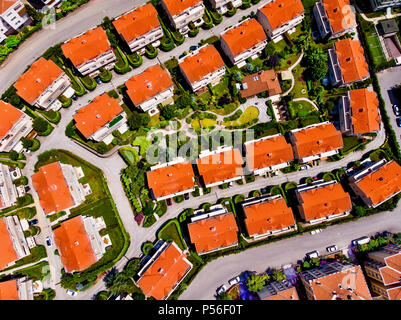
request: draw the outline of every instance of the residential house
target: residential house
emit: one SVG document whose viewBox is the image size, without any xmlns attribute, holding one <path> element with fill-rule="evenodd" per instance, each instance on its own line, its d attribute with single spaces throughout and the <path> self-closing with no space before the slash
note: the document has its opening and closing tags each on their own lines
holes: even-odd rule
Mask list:
<svg viewBox="0 0 401 320">
<path fill-rule="evenodd" d="M 38 194 L 40 200 L 40 204 L 45 214 L 49 214 L 58 212 L 78 206 L 85 200 L 85 193 L 82 186 L 78 180 L 83 177 L 82 169 L 74 167 L 68 164 L 64 164 L 60 162 L 55 162 L 39 168 L 38 172 L 34 173 L 32 176 L 32 180 L 33 186 Z"/>
<path fill-rule="evenodd" d="M 75 125 L 79 132 L 88 140 L 93 140 L 99 142 L 103 141 L 107 144 L 110 144 L 114 138 L 113 133 L 116 129 L 121 133 L 125 132 L 129 129 L 127 123 L 127 116 L 124 110 L 116 99 L 112 98 L 106 93 L 96 98 L 88 105 L 78 110 L 74 117 Z"/>
<path fill-rule="evenodd" d="M 320 0 L 313 6 L 313 13 L 317 26 L 317 28 L 321 38 L 336 39 L 348 33 L 357 32 L 357 25 L 355 13 L 355 9 L 350 4 L 350 0 Z"/>
<path fill-rule="evenodd" d="M 43 4 L 43 8 L 42 6 L 41 10 L 48 10 L 52 8 L 56 8 L 60 7 L 62 2 L 67 0 L 39 0 L 39 2 Z"/>
<path fill-rule="evenodd" d="M 238 242 L 238 228 L 234 214 L 227 211 L 221 204 L 210 207 L 209 213 L 201 212 L 192 217 L 191 221 L 188 225 L 188 229 L 190 240 L 194 245 L 197 253 L 201 255 L 225 249 L 230 247 L 237 246 Z"/>
<path fill-rule="evenodd" d="M 350 263 L 346 261 L 334 261 L 306 271 L 301 272 L 300 276 L 302 283 L 305 287 L 308 300 L 372 300 L 361 266 Z"/>
<path fill-rule="evenodd" d="M 204 92 L 209 84 L 213 86 L 219 83 L 225 74 L 226 70 L 224 62 L 216 48 L 212 45 L 207 45 L 178 60 L 180 70 L 188 84 L 194 92 L 200 93 Z"/>
<path fill-rule="evenodd" d="M 247 19 L 239 24 L 235 25 L 220 35 L 221 48 L 232 64 L 238 66 L 239 68 L 245 65 L 248 58 L 256 59 L 263 50 L 267 43 L 267 38 L 262 26 L 258 22 L 256 19 Z"/>
<path fill-rule="evenodd" d="M 17 189 L 13 182 L 15 179 L 13 173 L 17 172 L 14 170 L 21 170 L 17 168 L 13 170 L 15 171 L 10 171 L 10 167 L 6 165 L 0 164 L 0 209 L 4 209 L 12 206 L 16 204 L 19 194 Z"/>
<path fill-rule="evenodd" d="M 199 27 L 204 23 L 203 16 L 205 12 L 205 7 L 202 0 L 161 0 L 161 5 L 167 16 L 172 26 L 181 33 L 186 34 L 189 30 L 188 25 L 192 22 L 195 27 Z"/>
<path fill-rule="evenodd" d="M 113 68 L 117 59 L 114 53 L 105 31 L 102 27 L 89 30 L 85 33 L 67 41 L 61 46 L 64 56 L 69 60 L 79 73 L 83 76 L 89 75 L 91 77 L 95 77 L 100 73 L 99 69 L 103 67 L 109 70 Z"/>
<path fill-rule="evenodd" d="M 294 156 L 292 147 L 281 134 L 276 134 L 278 135 L 269 136 L 256 140 L 244 142 L 244 146 L 246 154 L 246 161 L 248 169 L 251 172 L 255 175 L 265 175 L 266 173 L 276 171 L 290 165 L 290 162 L 294 160 Z"/>
<path fill-rule="evenodd" d="M 242 0 L 209 0 L 209 2 L 213 10 L 218 12 L 220 14 L 224 14 L 228 12 L 226 11 L 232 10 L 241 6 L 242 4 Z"/>
<path fill-rule="evenodd" d="M 53 230 L 55 243 L 59 251 L 61 259 L 66 272 L 81 271 L 86 269 L 99 260 L 105 252 L 107 247 L 111 245 L 110 238 L 108 235 L 101 237 L 99 231 L 106 228 L 103 218 L 95 218 L 90 216 L 84 217 L 79 215 L 71 219 L 62 222 L 60 226 Z"/>
<path fill-rule="evenodd" d="M 242 81 L 241 86 L 240 93 L 243 98 L 248 98 L 267 91 L 269 97 L 274 100 L 278 100 L 282 92 L 278 75 L 278 73 L 273 70 L 263 70 L 256 73 L 245 76 Z"/>
<path fill-rule="evenodd" d="M 401 0 L 370 0 L 372 7 L 375 11 L 381 10 L 389 8 L 393 8 L 401 6 Z"/>
<path fill-rule="evenodd" d="M 341 132 L 347 135 L 361 135 L 361 134 L 377 132 L 380 130 L 381 123 L 381 119 L 379 111 L 379 102 L 376 94 L 373 90 L 365 89 L 356 89 L 348 92 L 346 96 L 341 97 L 339 100 L 340 122 Z"/>
<path fill-rule="evenodd" d="M 140 74 L 134 76 L 125 83 L 127 90 L 127 95 L 135 106 L 136 107 L 144 112 L 147 112 L 151 115 L 158 114 L 158 105 L 165 106 L 174 102 L 173 96 L 174 86 L 171 76 L 167 70 L 162 68 L 160 65 L 155 65 L 148 68 Z"/>
<path fill-rule="evenodd" d="M 5 269 L 15 264 L 16 261 L 30 255 L 30 250 L 23 232 L 18 216 L 8 216 L 0 219 L 0 270 Z"/>
<path fill-rule="evenodd" d="M 244 162 L 239 149 L 233 149 L 230 147 L 221 147 L 213 151 L 206 150 L 201 152 L 197 161 L 197 167 L 201 181 L 206 188 L 208 188 L 242 179 L 244 175 L 242 165 L 243 167 Z"/>
<path fill-rule="evenodd" d="M 29 25 L 32 21 L 27 12 L 24 5 L 23 1 L 17 0 L 0 0 L 0 43 L 4 41 L 9 35 L 19 32 L 23 27 Z"/>
<path fill-rule="evenodd" d="M 154 198 L 158 201 L 163 200 L 190 192 L 195 190 L 195 177 L 191 163 L 186 161 L 184 158 L 178 158 L 173 161 L 157 165 L 150 168 L 151 171 L 147 172 L 147 178 L 148 186 Z"/>
<path fill-rule="evenodd" d="M 245 216 L 245 225 L 249 236 L 255 239 L 265 238 L 264 237 L 276 235 L 293 231 L 297 229 L 295 220 L 291 208 L 289 208 L 284 198 L 280 195 L 273 196 L 265 196 L 257 198 L 250 198 L 241 203 L 242 208 Z"/>
<path fill-rule="evenodd" d="M 49 110 L 58 110 L 62 107 L 62 103 L 57 99 L 72 86 L 69 78 L 64 71 L 51 60 L 47 60 L 42 57 L 31 65 L 31 67 L 21 76 L 14 85 L 14 87 L 17 91 L 16 93 L 25 101 L 32 106 L 42 109 Z"/>
<path fill-rule="evenodd" d="M 278 281 L 274 281 L 270 282 L 267 286 L 263 287 L 257 294 L 260 300 L 299 300 L 299 296 L 295 287 L 286 281 L 285 280 L 280 282 Z"/>
<path fill-rule="evenodd" d="M 328 122 L 315 124 L 299 129 L 292 130 L 290 133 L 290 140 L 293 147 L 295 158 L 301 163 L 305 163 L 312 162 L 317 159 L 324 160 L 331 156 L 338 154 L 340 149 L 343 148 L 343 141 L 341 132 L 336 129 L 332 123 Z"/>
<path fill-rule="evenodd" d="M 368 207 L 375 208 L 393 197 L 401 191 L 401 166 L 393 160 L 388 162 L 384 159 L 372 164 L 349 178 L 349 185 L 356 195 L 359 196 Z"/>
<path fill-rule="evenodd" d="M 132 53 L 138 51 L 143 54 L 146 46 L 150 44 L 156 47 L 160 45 L 159 39 L 163 37 L 163 31 L 158 18 L 158 14 L 153 5 L 150 3 L 132 10 L 113 21 L 113 25 L 123 41 L 125 41 L 129 47 Z"/>
<path fill-rule="evenodd" d="M 301 0 L 273 0 L 264 5 L 263 7 L 259 8 L 256 15 L 259 22 L 268 36 L 275 42 L 281 41 L 283 33 L 293 33 L 297 25 L 301 23 L 305 16 L 305 11 Z"/>
<path fill-rule="evenodd" d="M 372 292 L 388 300 L 401 300 L 401 246 L 398 244 L 390 244 L 376 251 L 370 252 L 367 255 L 367 260 L 363 264 L 364 269 L 367 276 L 367 280 L 369 281 Z"/>
<path fill-rule="evenodd" d="M 348 216 L 352 209 L 352 205 L 350 195 L 344 191 L 340 183 L 333 181 L 326 182 L 323 180 L 319 180 L 312 183 L 308 183 L 298 186 L 295 193 L 298 203 L 298 210 L 303 220 L 310 224 L 316 224 L 342 217 Z"/>
<path fill-rule="evenodd" d="M 191 270 L 193 266 L 191 262 L 187 259 L 186 254 L 173 242 L 162 242 L 155 253 L 146 263 L 138 273 L 139 279 L 136 283 L 141 290 L 142 290 L 146 297 L 152 297 L 158 300 L 167 299 L 175 289 L 182 282 L 185 277 Z"/>
<path fill-rule="evenodd" d="M 23 278 L 19 278 L 11 280 L 0 282 L 0 300 L 34 300 L 33 293 L 33 284 L 32 280 L 31 280 L 26 277 L 21 277 Z"/>
<path fill-rule="evenodd" d="M 329 74 L 331 82 L 333 86 L 344 86 L 368 79 L 370 77 L 368 65 L 364 56 L 364 52 L 363 48 L 358 40 L 353 40 L 348 38 L 335 42 L 332 48 L 328 50 L 328 54 Z"/>
<path fill-rule="evenodd" d="M 18 109 L 7 103 L 0 101 L 0 152 L 9 152 L 16 149 L 19 153 L 22 149 L 22 143 L 20 143 L 21 138 L 26 137 L 32 130 L 33 121 L 30 117 Z"/>
</svg>

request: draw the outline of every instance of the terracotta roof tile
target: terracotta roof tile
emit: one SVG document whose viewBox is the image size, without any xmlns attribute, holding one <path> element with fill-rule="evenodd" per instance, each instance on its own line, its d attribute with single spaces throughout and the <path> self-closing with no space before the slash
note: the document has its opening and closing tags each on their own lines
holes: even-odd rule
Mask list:
<svg viewBox="0 0 401 320">
<path fill-rule="evenodd" d="M 173 17 L 183 12 L 187 9 L 193 7 L 202 1 L 200 0 L 162 0 L 166 6 L 166 7 L 170 13 Z"/>
<path fill-rule="evenodd" d="M 362 80 L 367 77 L 369 77 L 369 72 L 368 65 L 365 59 L 364 55 L 364 51 L 359 41 L 360 40 L 352 40 L 348 38 L 347 39 L 339 40 L 334 44 L 339 62 L 343 78 L 345 83 L 349 83 Z"/>
<path fill-rule="evenodd" d="M 17 81 L 14 85 L 17 91 L 17 94 L 23 99 L 30 104 L 31 104 L 58 78 L 64 71 L 59 67 L 51 60 L 47 60 L 43 57 L 38 60 L 32 64 L 28 71 L 23 74 Z"/>
<path fill-rule="evenodd" d="M 401 300 L 401 286 L 399 286 L 387 290 L 387 295 L 388 293 L 389 300 Z"/>
<path fill-rule="evenodd" d="M 301 199 L 299 206 L 302 210 L 305 216 L 305 221 L 320 219 L 330 215 L 343 213 L 352 209 L 352 205 L 350 195 L 343 190 L 341 184 L 337 183 L 321 187 L 299 192 Z"/>
<path fill-rule="evenodd" d="M 333 33 L 339 33 L 344 31 L 350 28 L 357 26 L 356 18 L 354 14 L 351 9 L 349 0 L 323 0 L 323 2 Z"/>
<path fill-rule="evenodd" d="M 227 43 L 230 50 L 234 57 L 258 44 L 261 42 L 266 40 L 267 38 L 262 26 L 258 23 L 256 19 L 251 19 L 241 23 L 240 25 L 234 28 L 229 30 L 220 37 Z"/>
<path fill-rule="evenodd" d="M 283 198 L 280 198 L 260 203 L 251 205 L 244 207 L 244 212 L 246 217 L 245 220 L 246 227 L 250 236 L 261 234 L 264 234 L 270 231 L 279 230 L 286 228 L 286 227 L 294 225 L 295 223 L 294 217 L 291 209 L 287 205 Z"/>
<path fill-rule="evenodd" d="M 16 108 L 12 106 L 12 105 L 2 101 L 0 101 L 0 139 L 4 138 L 12 127 L 13 127 L 18 120 L 24 115 L 23 112 Z"/>
<path fill-rule="evenodd" d="M 224 66 L 224 63 L 219 53 L 215 47 L 211 45 L 209 45 L 200 49 L 198 53 L 192 56 L 186 57 L 180 65 L 179 65 L 182 71 L 186 76 L 191 83 L 197 82 L 202 79 L 206 76 L 216 71 Z"/>
<path fill-rule="evenodd" d="M 277 95 L 282 93 L 282 91 L 279 80 L 278 75 L 274 70 L 262 70 L 260 72 L 248 75 L 243 78 L 242 85 L 246 84 L 247 88 L 240 91 L 242 97 L 247 98 L 258 94 L 267 91 L 270 97 L 271 96 Z"/>
<path fill-rule="evenodd" d="M 392 162 L 387 163 L 381 167 L 377 170 L 356 182 L 356 186 L 372 201 L 373 205 L 376 205 L 384 201 L 395 194 L 401 191 L 401 166 L 394 161 L 390 161 Z"/>
<path fill-rule="evenodd" d="M 378 109 L 379 104 L 377 96 L 375 92 L 367 89 L 359 89 L 350 91 L 350 103 L 352 111 L 352 122 L 354 134 L 360 134 L 372 132 L 380 130 L 380 126 L 381 120 Z"/>
<path fill-rule="evenodd" d="M 0 14 L 2 14 L 6 11 L 18 1 L 19 0 L 0 0 Z"/>
<path fill-rule="evenodd" d="M 59 212 L 74 206 L 74 202 L 68 187 L 59 162 L 56 162 L 40 167 L 39 171 L 32 175 L 32 182 L 35 189 L 39 196 L 41 206 L 46 214 L 54 212 Z"/>
<path fill-rule="evenodd" d="M 192 222 L 187 225 L 191 241 L 195 246 L 198 253 L 206 252 L 236 244 L 238 241 L 237 235 L 238 229 L 235 218 L 233 213 L 228 213 Z"/>
<path fill-rule="evenodd" d="M 4 219 L 0 219 L 0 270 L 1 270 L 5 269 L 8 264 L 17 260 L 18 256 L 14 248 L 13 243 L 10 236 L 7 228 Z"/>
<path fill-rule="evenodd" d="M 259 9 L 268 20 L 272 30 L 276 29 L 296 18 L 304 13 L 304 8 L 301 0 L 275 0 L 268 3 L 263 7 Z"/>
<path fill-rule="evenodd" d="M 150 3 L 139 7 L 133 11 L 120 17 L 120 18 L 114 21 L 113 24 L 117 31 L 124 39 L 128 43 L 132 41 L 141 36 L 145 35 L 156 28 L 160 27 L 160 23 L 158 19 L 157 12 L 153 5 Z"/>
<path fill-rule="evenodd" d="M 271 296 L 264 299 L 262 300 L 299 300 L 299 297 L 295 287 L 293 287 L 279 292 L 276 294 Z"/>
<path fill-rule="evenodd" d="M 0 300 L 19 300 L 19 297 L 17 284 L 17 280 L 8 280 L 10 281 L 0 282 Z"/>
<path fill-rule="evenodd" d="M 243 175 L 243 171 L 242 166 L 244 162 L 239 149 L 234 149 L 203 157 L 197 160 L 197 166 L 199 173 L 202 177 L 204 182 L 206 185 L 225 180 L 231 179 Z"/>
<path fill-rule="evenodd" d="M 190 162 L 189 162 L 175 164 L 170 166 L 157 169 L 156 170 L 147 172 L 147 179 L 149 188 L 152 189 L 154 196 L 157 198 L 188 190 L 194 187 L 194 182 L 195 176 Z"/>
<path fill-rule="evenodd" d="M 76 123 L 77 129 L 87 138 L 114 119 L 120 114 L 124 111 L 118 102 L 118 101 L 111 97 L 106 93 L 102 95 L 97 97 L 88 105 L 78 110 L 78 111 L 73 117 Z"/>
<path fill-rule="evenodd" d="M 54 236 L 55 242 L 59 250 L 62 262 L 67 272 L 77 271 L 81 271 L 87 268 L 96 262 L 97 259 L 91 245 L 89 237 L 85 229 L 83 221 L 81 216 L 77 216 L 61 223 L 61 226 L 54 230 Z"/>
<path fill-rule="evenodd" d="M 71 60 L 72 63 L 77 67 L 81 65 L 85 62 L 90 61 L 102 54 L 107 52 L 111 50 L 111 46 L 106 33 L 101 26 L 97 28 L 87 31 L 86 33 L 78 37 L 74 38 L 70 40 L 66 43 L 61 46 L 61 48 L 65 57 Z"/>
<path fill-rule="evenodd" d="M 135 105 L 138 105 L 142 103 L 173 86 L 172 78 L 167 70 L 162 68 L 159 64 L 148 68 L 140 74 L 134 76 L 126 82 L 127 93 L 130 98 Z"/>
<path fill-rule="evenodd" d="M 309 128 L 303 129 L 292 134 L 296 142 L 294 146 L 294 150 L 296 157 L 303 158 L 316 155 L 338 149 L 341 149 L 343 146 L 343 141 L 341 132 L 336 129 L 332 123 L 326 123 L 324 124 L 319 124 L 313 127 Z"/>
<path fill-rule="evenodd" d="M 191 266 L 186 259 L 186 255 L 179 249 L 174 244 L 170 244 L 157 258 L 145 272 L 137 282 L 138 285 L 147 297 L 151 296 L 158 300 L 165 299 L 174 287 L 183 277 Z"/>
</svg>

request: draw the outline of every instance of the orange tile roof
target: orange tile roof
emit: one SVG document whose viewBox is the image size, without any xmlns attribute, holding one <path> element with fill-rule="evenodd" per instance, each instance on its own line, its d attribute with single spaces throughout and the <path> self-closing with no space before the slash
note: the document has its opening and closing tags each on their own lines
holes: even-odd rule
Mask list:
<svg viewBox="0 0 401 320">
<path fill-rule="evenodd" d="M 287 205 L 283 198 L 279 198 L 265 202 L 251 205 L 244 207 L 244 212 L 246 217 L 245 222 L 248 233 L 250 236 L 260 234 L 264 234 L 270 231 L 279 230 L 286 228 L 286 227 L 294 225 L 295 223 L 294 217 L 291 209 Z"/>
<path fill-rule="evenodd" d="M 17 285 L 17 280 L 8 280 L 10 281 L 0 282 L 0 300 L 4 301 L 5 300 L 19 300 L 18 288 Z"/>
<path fill-rule="evenodd" d="M 17 94 L 23 99 L 30 104 L 31 104 L 58 78 L 64 71 L 59 67 L 51 60 L 47 60 L 43 57 L 38 60 L 32 64 L 28 71 L 21 75 L 17 81 L 14 85 L 17 91 Z"/>
<path fill-rule="evenodd" d="M 191 266 L 191 265 L 186 259 L 186 255 L 172 243 L 156 258 L 156 259 L 140 278 L 137 283 L 147 297 L 151 296 L 158 300 L 161 300 L 166 298 L 174 287 L 183 277 Z"/>
<path fill-rule="evenodd" d="M 18 1 L 16 0 L 0 0 L 0 14 L 2 14 L 6 11 Z"/>
<path fill-rule="evenodd" d="M 154 29 L 160 27 L 160 23 L 158 19 L 157 12 L 153 5 L 150 3 L 139 7 L 133 11 L 120 17 L 120 18 L 114 21 L 113 24 L 119 34 L 123 37 L 126 42 L 130 42 L 141 36 L 145 35 Z"/>
<path fill-rule="evenodd" d="M 240 90 L 241 95 L 244 99 L 258 94 L 267 91 L 270 97 L 271 96 L 277 95 L 282 93 L 282 91 L 279 80 L 278 75 L 274 70 L 263 70 L 253 74 L 248 75 L 243 78 L 242 85 L 246 84 L 247 89 Z"/>
<path fill-rule="evenodd" d="M 173 86 L 172 78 L 167 70 L 162 68 L 160 65 L 155 65 L 148 68 L 140 74 L 136 75 L 129 79 L 126 83 L 127 93 L 130 98 L 135 105 L 138 105 L 142 103 Z"/>
<path fill-rule="evenodd" d="M 239 149 L 234 149 L 203 157 L 197 160 L 197 166 L 199 173 L 202 177 L 204 182 L 206 185 L 225 180 L 231 179 L 243 175 L 243 171 L 242 166 L 244 162 Z"/>
<path fill-rule="evenodd" d="M 264 299 L 262 300 L 299 300 L 299 297 L 295 288 L 296 287 L 293 287 L 279 292 L 276 294 L 271 296 Z"/>
<path fill-rule="evenodd" d="M 387 290 L 387 292 L 389 300 L 401 300 L 401 286 L 399 286 Z"/>
<path fill-rule="evenodd" d="M 277 136 L 265 140 L 253 142 L 252 144 L 245 144 L 246 154 L 246 160 L 249 170 L 252 171 L 269 167 L 292 161 L 294 158 L 292 147 L 286 140 L 284 136 Z"/>
<path fill-rule="evenodd" d="M 360 266 L 355 266 L 352 268 L 316 279 L 314 279 L 309 281 L 316 300 L 332 300 L 334 291 L 337 295 L 337 298 L 344 300 L 372 300 L 364 275 Z M 353 283 L 355 287 L 352 292 L 345 287 Z M 339 285 L 343 286 L 340 289 Z"/>
<path fill-rule="evenodd" d="M 17 260 L 18 256 L 15 250 L 4 219 L 0 219 L 0 270 L 1 270 L 5 269 L 8 264 Z"/>
<path fill-rule="evenodd" d="M 190 82 L 193 83 L 202 79 L 206 76 L 216 71 L 224 66 L 224 62 L 216 48 L 212 45 L 208 45 L 208 46 L 201 48 L 198 53 L 192 56 L 187 56 L 179 66 Z"/>
<path fill-rule="evenodd" d="M 88 31 L 84 34 L 78 37 L 74 38 L 70 40 L 66 43 L 61 46 L 63 53 L 66 58 L 70 59 L 73 65 L 77 67 L 88 61 L 90 61 L 102 54 L 107 52 L 111 50 L 111 46 L 106 33 L 102 27 L 98 27 L 98 28 Z"/>
<path fill-rule="evenodd" d="M 303 191 L 299 193 L 301 200 L 299 206 L 304 214 L 306 221 L 320 219 L 330 215 L 343 213 L 352 209 L 352 205 L 350 195 L 343 190 L 341 184 L 337 183 L 322 187 Z"/>
<path fill-rule="evenodd" d="M 77 271 L 81 271 L 87 268 L 96 262 L 97 260 L 88 235 L 85 229 L 82 217 L 80 215 L 65 221 L 61 223 L 61 226 L 54 230 L 54 237 L 56 245 L 59 250 L 61 259 L 66 271 L 68 272 Z"/>
<path fill-rule="evenodd" d="M 272 30 L 276 29 L 296 18 L 304 13 L 305 11 L 301 0 L 275 0 L 268 3 L 263 7 L 259 9 L 268 20 Z"/>
<path fill-rule="evenodd" d="M 381 275 L 383 280 L 383 283 L 386 285 L 392 284 L 400 282 L 401 274 L 399 271 L 394 269 L 387 266 L 384 266 L 379 269 Z"/>
<path fill-rule="evenodd" d="M 355 14 L 351 11 L 350 2 L 349 0 L 323 0 L 323 2 L 333 33 L 339 33 L 344 31 L 350 28 L 357 26 Z"/>
<path fill-rule="evenodd" d="M 359 41 L 348 39 L 339 40 L 334 44 L 337 55 L 339 61 L 340 67 L 345 84 L 353 82 L 362 80 L 367 77 L 369 77 L 369 72 L 368 65 L 365 59 L 364 55 L 364 51 Z"/>
<path fill-rule="evenodd" d="M 343 146 L 343 141 L 341 132 L 336 129 L 332 123 L 328 123 L 326 124 L 322 124 L 309 128 L 303 129 L 292 134 L 296 142 L 294 148 L 294 152 L 297 158 L 302 158 L 312 156 L 342 148 Z"/>
<path fill-rule="evenodd" d="M 0 101 L 0 139 L 4 138 L 17 121 L 23 116 L 23 112 L 18 109 L 14 107 L 10 104 L 2 101 Z"/>
<path fill-rule="evenodd" d="M 378 111 L 379 102 L 376 93 L 367 89 L 358 89 L 356 90 L 352 90 L 349 92 L 350 96 L 350 103 L 352 111 L 352 122 L 354 134 L 361 134 L 370 132 L 379 131 L 380 129 L 381 118 Z"/>
<path fill-rule="evenodd" d="M 54 212 L 59 212 L 74 206 L 74 202 L 64 176 L 59 161 L 40 167 L 39 171 L 32 175 L 32 182 L 35 189 L 39 196 L 41 206 L 46 214 Z"/>
<path fill-rule="evenodd" d="M 111 97 L 106 93 L 102 95 L 97 97 L 88 105 L 82 108 L 74 115 L 73 119 L 75 120 L 77 129 L 87 138 L 89 137 L 111 121 L 124 111 L 118 102 L 118 101 Z"/>
<path fill-rule="evenodd" d="M 153 195 L 157 198 L 188 190 L 194 187 L 194 182 L 195 176 L 190 162 L 189 162 L 175 164 L 170 166 L 157 169 L 156 170 L 147 172 L 147 179 L 149 188 L 153 190 Z"/>
<path fill-rule="evenodd" d="M 238 241 L 237 233 L 238 231 L 238 227 L 233 213 L 228 213 L 192 222 L 187 225 L 191 241 L 195 246 L 197 252 L 200 253 L 206 252 L 236 244 Z"/>
<path fill-rule="evenodd" d="M 183 12 L 187 9 L 193 7 L 198 4 L 202 0 L 162 0 L 164 3 L 167 9 L 173 17 Z"/>
<path fill-rule="evenodd" d="M 262 26 L 258 23 L 256 19 L 252 19 L 245 21 L 238 26 L 234 28 L 229 30 L 224 34 L 221 37 L 227 44 L 230 50 L 234 57 L 267 39 L 267 37 L 264 31 Z"/>
<path fill-rule="evenodd" d="M 401 166 L 394 161 L 390 161 L 392 162 L 387 163 L 372 173 L 366 176 L 357 182 L 356 181 L 356 185 L 372 202 L 374 206 L 384 201 L 395 194 L 401 191 Z"/>
</svg>

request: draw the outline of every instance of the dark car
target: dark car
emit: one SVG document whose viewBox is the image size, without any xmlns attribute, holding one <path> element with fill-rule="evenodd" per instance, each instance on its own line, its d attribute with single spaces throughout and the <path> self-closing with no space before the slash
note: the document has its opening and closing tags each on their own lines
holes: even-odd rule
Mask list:
<svg viewBox="0 0 401 320">
<path fill-rule="evenodd" d="M 264 195 L 268 193 L 267 188 L 262 188 L 261 191 L 262 194 Z"/>
<path fill-rule="evenodd" d="M 396 120 L 398 128 L 399 127 L 401 127 L 401 118 L 397 118 Z"/>
<path fill-rule="evenodd" d="M 29 226 L 32 226 L 37 224 L 38 223 L 38 219 L 34 219 L 29 221 Z"/>
<path fill-rule="evenodd" d="M 172 204 L 171 198 L 167 198 L 169 199 L 166 199 L 167 205 L 169 206 L 173 205 Z"/>
<path fill-rule="evenodd" d="M 189 200 L 189 195 L 187 192 L 185 195 L 184 193 L 184 198 L 185 200 Z"/>
<path fill-rule="evenodd" d="M 77 95 L 74 94 L 71 98 L 72 100 L 77 101 L 78 98 Z"/>
<path fill-rule="evenodd" d="M 193 46 L 190 46 L 190 50 L 193 51 L 197 50 L 199 47 L 200 46 L 195 46 L 197 45 Z"/>
<path fill-rule="evenodd" d="M 30 187 L 29 186 L 25 186 L 25 192 L 29 192 L 30 191 Z"/>
<path fill-rule="evenodd" d="M 401 116 L 401 112 L 400 108 L 396 105 L 393 105 L 393 110 L 395 115 L 397 116 Z"/>
<path fill-rule="evenodd" d="M 96 79 L 95 77 L 95 82 L 96 80 L 97 84 L 101 84 L 102 82 L 100 78 L 98 76 Z"/>
</svg>

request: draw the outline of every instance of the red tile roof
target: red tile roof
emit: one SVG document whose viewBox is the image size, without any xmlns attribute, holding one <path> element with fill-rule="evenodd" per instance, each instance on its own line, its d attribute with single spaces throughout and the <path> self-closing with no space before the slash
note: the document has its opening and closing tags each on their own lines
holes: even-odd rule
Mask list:
<svg viewBox="0 0 401 320">
<path fill-rule="evenodd" d="M 32 182 L 35 189 L 39 196 L 41 206 L 46 214 L 54 212 L 59 212 L 74 206 L 74 202 L 64 176 L 59 161 L 40 167 L 39 171 L 32 175 Z"/>
<path fill-rule="evenodd" d="M 351 9 L 349 0 L 323 0 L 323 2 L 333 33 L 339 33 L 351 28 L 357 26 L 356 18 L 354 14 Z"/>
<path fill-rule="evenodd" d="M 167 9 L 173 17 L 183 12 L 189 8 L 193 7 L 202 1 L 200 0 L 162 0 L 164 3 Z"/>
<path fill-rule="evenodd" d="M 399 287 L 390 288 L 392 289 L 387 289 L 387 292 L 389 300 L 401 300 L 401 286 L 397 286 Z"/>
<path fill-rule="evenodd" d="M 231 52 L 234 57 L 258 44 L 261 42 L 266 40 L 267 38 L 262 26 L 258 23 L 256 19 L 251 19 L 241 23 L 240 25 L 234 28 L 229 30 L 224 34 L 221 37 L 227 44 Z"/>
<path fill-rule="evenodd" d="M 7 134 L 12 128 L 19 119 L 24 115 L 23 112 L 12 106 L 12 105 L 2 101 L 0 101 L 0 139 L 4 138 Z"/>
<path fill-rule="evenodd" d="M 216 48 L 212 45 L 208 45 L 208 46 L 201 48 L 198 53 L 192 56 L 187 56 L 179 66 L 190 82 L 193 83 L 203 79 L 206 76 L 218 70 L 224 66 L 224 62 Z"/>
<path fill-rule="evenodd" d="M 150 3 L 139 7 L 133 11 L 120 17 L 120 18 L 114 21 L 113 24 L 117 31 L 124 39 L 128 43 L 132 41 L 141 36 L 145 35 L 156 28 L 160 27 L 160 23 L 158 19 L 157 12 L 153 5 Z"/>
<path fill-rule="evenodd" d="M 90 61 L 94 59 L 100 55 L 107 52 L 111 50 L 111 46 L 106 33 L 102 27 L 98 27 L 98 28 L 88 31 L 84 34 L 78 37 L 74 38 L 70 40 L 66 43 L 61 46 L 61 48 L 65 57 L 71 60 L 72 63 L 77 67 L 88 61 Z"/>
<path fill-rule="evenodd" d="M 56 80 L 65 72 L 59 67 L 51 60 L 47 60 L 42 57 L 31 65 L 31 66 L 17 81 L 14 85 L 17 91 L 17 94 L 23 99 L 30 104 L 33 104 L 36 99 Z"/>
<path fill-rule="evenodd" d="M 299 297 L 295 288 L 296 287 L 291 287 L 291 288 L 281 291 L 276 294 L 271 296 L 264 299 L 262 300 L 299 300 Z"/>
<path fill-rule="evenodd" d="M 304 8 L 301 0 L 275 0 L 268 3 L 263 7 L 259 9 L 268 20 L 272 30 L 274 30 L 291 21 L 304 13 Z"/>
<path fill-rule="evenodd" d="M 148 68 L 142 73 L 134 76 L 126 82 L 127 92 L 128 95 L 134 104 L 134 105 L 138 105 L 144 102 L 158 94 L 170 88 L 173 84 L 172 79 L 169 73 L 166 69 L 162 69 L 161 65 L 156 65 Z"/>
<path fill-rule="evenodd" d="M 54 230 L 54 236 L 55 242 L 59 250 L 62 262 L 67 272 L 78 271 L 84 270 L 96 262 L 97 260 L 88 235 L 85 229 L 82 217 L 80 215 L 61 223 L 61 226 Z"/>
<path fill-rule="evenodd" d="M 17 284 L 17 280 L 8 280 L 10 281 L 0 282 L 0 300 L 19 300 L 18 289 Z"/>
<path fill-rule="evenodd" d="M 185 254 L 172 242 L 156 259 L 140 278 L 137 283 L 147 297 L 151 296 L 158 300 L 165 299 L 169 294 L 177 283 L 181 280 L 191 266 L 187 259 Z"/>
<path fill-rule="evenodd" d="M 251 74 L 244 77 L 242 82 L 242 86 L 246 85 L 247 88 L 240 90 L 241 96 L 245 98 L 251 97 L 263 92 L 268 92 L 269 96 L 274 96 L 282 93 L 282 91 L 279 80 L 278 75 L 274 70 L 262 70 L 257 73 Z"/>
<path fill-rule="evenodd" d="M 89 137 L 118 116 L 120 114 L 124 112 L 118 101 L 110 97 L 106 92 L 102 95 L 97 97 L 88 105 L 80 109 L 73 117 L 75 121 L 77 129 L 87 138 Z"/>
<path fill-rule="evenodd" d="M 353 130 L 354 134 L 359 134 L 368 133 L 381 130 L 380 129 L 381 118 L 379 114 L 379 102 L 376 93 L 367 89 L 359 89 L 355 90 L 352 90 L 349 92 L 350 96 L 350 104 L 352 112 L 352 120 Z"/>
<path fill-rule="evenodd" d="M 3 14 L 5 12 L 19 0 L 0 0 L 0 14 Z"/>
<path fill-rule="evenodd" d="M 235 218 L 233 213 L 226 213 L 193 222 L 187 225 L 191 241 L 195 246 L 197 252 L 200 253 L 208 252 L 213 250 L 230 246 L 236 244 L 238 241 L 237 233 L 238 229 Z"/>
<path fill-rule="evenodd" d="M 17 260 L 18 256 L 15 250 L 4 219 L 0 219 L 0 270 L 1 270 L 5 269 L 7 265 Z"/>
</svg>

